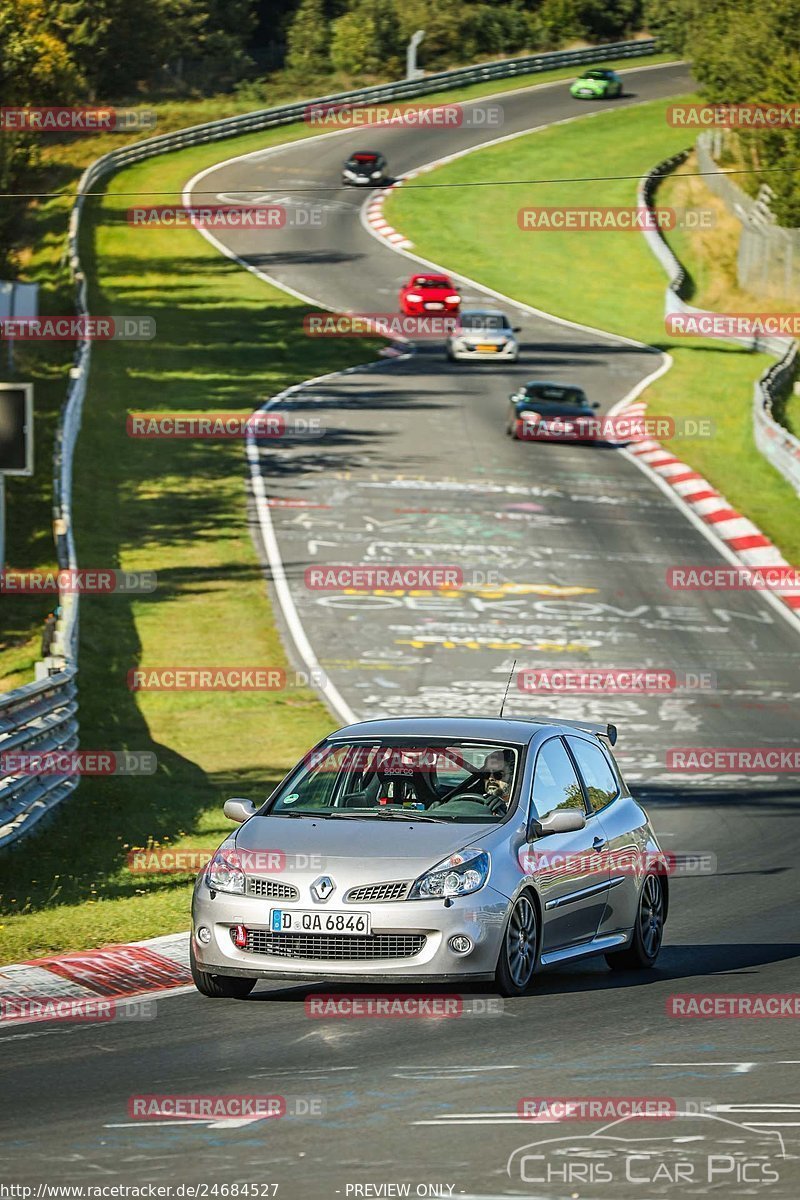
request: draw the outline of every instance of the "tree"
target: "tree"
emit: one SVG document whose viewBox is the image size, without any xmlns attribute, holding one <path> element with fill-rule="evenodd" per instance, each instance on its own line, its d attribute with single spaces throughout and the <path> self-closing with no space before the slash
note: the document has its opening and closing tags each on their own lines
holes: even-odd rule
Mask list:
<svg viewBox="0 0 800 1200">
<path fill-rule="evenodd" d="M 397 73 L 404 44 L 399 28 L 394 0 L 355 0 L 350 11 L 332 22 L 332 34 L 330 56 L 335 67 L 349 74 L 360 75 L 379 72 L 391 75 Z"/>
<path fill-rule="evenodd" d="M 324 9 L 323 0 L 302 0 L 289 28 L 287 38 L 286 67 L 310 76 L 329 70 L 331 64 L 329 55 L 330 29 Z"/>
<path fill-rule="evenodd" d="M 0 93 L 7 108 L 70 104 L 77 97 L 83 81 L 67 47 L 53 28 L 45 0 L 3 0 L 0 13 Z M 39 157 L 41 135 L 20 129 L 4 128 L 0 132 L 0 191 L 11 193 L 23 190 Z M 0 201 L 0 261 L 7 266 L 12 256 L 12 248 L 25 206 L 23 201 Z"/>
</svg>

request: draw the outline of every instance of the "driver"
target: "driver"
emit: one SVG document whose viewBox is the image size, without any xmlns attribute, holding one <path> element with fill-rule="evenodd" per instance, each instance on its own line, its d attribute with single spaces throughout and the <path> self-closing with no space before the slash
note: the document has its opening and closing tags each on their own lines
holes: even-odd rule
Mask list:
<svg viewBox="0 0 800 1200">
<path fill-rule="evenodd" d="M 513 766 L 510 752 L 500 750 L 490 752 L 486 757 L 480 771 L 480 780 L 475 789 L 486 798 L 486 803 L 491 812 L 497 815 L 503 814 L 507 809 L 510 795 Z"/>
</svg>

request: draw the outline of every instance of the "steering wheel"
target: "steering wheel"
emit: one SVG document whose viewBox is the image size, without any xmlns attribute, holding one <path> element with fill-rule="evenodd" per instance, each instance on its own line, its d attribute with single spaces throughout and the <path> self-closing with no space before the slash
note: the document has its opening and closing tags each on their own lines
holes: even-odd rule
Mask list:
<svg viewBox="0 0 800 1200">
<path fill-rule="evenodd" d="M 460 792 L 450 796 L 441 802 L 444 804 L 465 801 L 476 803 L 487 809 L 494 815 L 500 815 L 506 813 L 506 805 L 501 796 L 497 795 L 484 796 L 476 793 L 466 792 Z"/>
</svg>

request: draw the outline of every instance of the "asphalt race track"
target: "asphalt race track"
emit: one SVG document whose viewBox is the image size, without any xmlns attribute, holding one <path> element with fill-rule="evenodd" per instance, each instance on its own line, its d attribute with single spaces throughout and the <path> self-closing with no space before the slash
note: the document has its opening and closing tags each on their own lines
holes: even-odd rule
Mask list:
<svg viewBox="0 0 800 1200">
<path fill-rule="evenodd" d="M 0 1168 L 9 1179 L 71 1183 L 275 1183 L 278 1198 L 397 1195 L 482 1196 L 669 1197 L 685 1194 L 796 1196 L 800 1185 L 800 1054 L 791 1020 L 682 1020 L 666 1015 L 667 998 L 677 993 L 798 993 L 798 780 L 786 775 L 699 775 L 669 770 L 666 751 L 680 746 L 787 747 L 798 744 L 799 633 L 758 593 L 674 592 L 665 583 L 668 566 L 725 562 L 709 541 L 629 459 L 606 447 L 515 443 L 504 436 L 507 392 L 531 376 L 576 381 L 607 410 L 660 365 L 653 352 L 504 306 L 523 327 L 521 363 L 503 370 L 447 364 L 440 345 L 423 345 L 412 355 L 311 384 L 282 405 L 291 417 L 319 420 L 325 436 L 261 443 L 260 460 L 266 495 L 277 502 L 269 511 L 296 613 L 321 667 L 353 714 L 494 713 L 512 666 L 646 666 L 711 676 L 701 688 L 659 696 L 549 698 L 511 690 L 507 712 L 617 721 L 619 759 L 650 811 L 665 849 L 716 856 L 717 873 L 674 879 L 665 949 L 647 977 L 612 975 L 601 961 L 543 973 L 530 997 L 481 1006 L 459 1019 L 377 1020 L 316 1019 L 306 1015 L 306 987 L 260 985 L 248 1002 L 209 1001 L 187 990 L 160 998 L 153 1021 L 4 1029 L 1 1053 L 5 1099 Z M 503 130 L 349 132 L 221 164 L 196 182 L 195 200 L 259 197 L 265 203 L 326 204 L 327 222 L 317 230 L 225 234 L 226 249 L 275 281 L 337 311 L 391 310 L 413 263 L 370 234 L 358 217 L 366 195 L 337 188 L 339 167 L 349 150 L 378 141 L 396 174 L 493 137 L 593 111 L 571 100 L 564 83 L 502 96 Z M 303 582 L 309 566 L 363 563 L 457 564 L 467 581 L 450 595 L 346 595 L 311 591 Z M 516 1116 L 521 1097 L 669 1096 L 686 1117 L 636 1124 L 635 1165 L 624 1126 L 586 1144 L 603 1122 L 563 1122 L 533 1127 Z M 127 1115 L 131 1093 L 284 1094 L 290 1115 L 256 1122 L 140 1122 Z M 627 72 L 624 104 L 683 93 L 692 87 L 684 67 L 671 66 Z M 514 1150 L 550 1138 L 567 1138 L 575 1163 L 540 1147 L 507 1163 Z M 750 1169 L 733 1168 L 732 1145 L 744 1152 Z M 304 665 L 287 626 L 288 650 Z"/>
</svg>

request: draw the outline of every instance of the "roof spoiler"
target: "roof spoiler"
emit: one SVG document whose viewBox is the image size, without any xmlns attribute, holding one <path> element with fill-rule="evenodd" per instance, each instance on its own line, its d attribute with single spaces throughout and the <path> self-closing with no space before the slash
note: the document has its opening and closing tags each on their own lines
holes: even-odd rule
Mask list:
<svg viewBox="0 0 800 1200">
<path fill-rule="evenodd" d="M 594 733 L 599 736 L 606 738 L 612 747 L 617 742 L 617 727 L 610 723 L 596 723 L 580 721 L 574 721 L 559 719 L 555 723 L 565 726 Z"/>
</svg>

